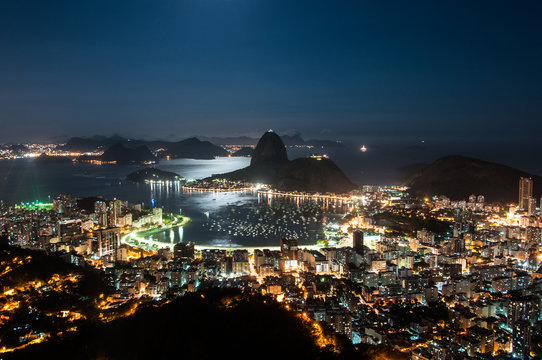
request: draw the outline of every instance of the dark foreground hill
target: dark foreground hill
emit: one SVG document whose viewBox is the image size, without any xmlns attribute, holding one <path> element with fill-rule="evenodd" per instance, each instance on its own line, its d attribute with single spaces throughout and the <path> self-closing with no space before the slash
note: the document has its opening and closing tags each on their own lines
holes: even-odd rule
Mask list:
<svg viewBox="0 0 542 360">
<path fill-rule="evenodd" d="M 279 190 L 313 192 L 325 193 L 329 192 L 338 193 L 347 193 L 356 187 L 332 161 L 326 158 L 300 158 L 292 161 L 288 160 L 285 146 L 280 136 L 269 130 L 260 139 L 253 153 L 250 166 L 233 172 L 212 176 L 216 178 L 224 178 L 232 180 L 242 180 L 257 183 L 271 184 Z"/>
<path fill-rule="evenodd" d="M 351 358 L 355 354 L 357 359 L 367 358 L 362 354 L 356 353 L 352 345 L 347 343 L 347 339 L 337 340 L 343 356 L 328 350 L 322 350 L 317 346 L 309 326 L 305 326 L 302 319 L 292 311 L 288 311 L 279 303 L 261 296 L 245 295 L 235 291 L 208 291 L 201 294 L 190 294 L 159 307 L 150 306 L 137 312 L 134 316 L 116 320 L 106 324 L 86 324 L 81 326 L 75 334 L 30 347 L 9 355 L 6 359 L 29 359 L 33 358 L 58 359 L 233 359 L 326 359 Z"/>
<path fill-rule="evenodd" d="M 484 195 L 488 202 L 517 203 L 519 181 L 521 177 L 531 177 L 534 181 L 534 190 L 536 198 L 540 192 L 540 186 L 542 186 L 542 178 L 504 165 L 462 156 L 447 156 L 437 160 L 428 166 L 413 174 L 405 181 L 414 194 L 423 197 L 438 195 L 445 195 L 455 200 L 465 200 L 470 194 Z"/>
</svg>

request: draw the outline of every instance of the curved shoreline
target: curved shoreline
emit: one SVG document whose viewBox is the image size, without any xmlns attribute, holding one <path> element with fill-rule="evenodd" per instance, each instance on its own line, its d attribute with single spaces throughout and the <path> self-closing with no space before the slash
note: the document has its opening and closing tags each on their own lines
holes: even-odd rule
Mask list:
<svg viewBox="0 0 542 360">
<path fill-rule="evenodd" d="M 163 225 L 153 227 L 146 229 L 142 229 L 134 231 L 124 234 L 121 238 L 121 244 L 125 244 L 131 246 L 141 248 L 147 250 L 151 250 L 155 251 L 161 248 L 170 248 L 172 251 L 175 244 L 171 244 L 152 240 L 140 236 L 147 236 L 156 233 L 181 227 L 183 227 L 192 220 L 188 217 L 183 215 L 181 223 L 176 223 L 172 225 L 163 226 Z M 129 241 L 134 240 L 141 244 L 141 243 L 149 245 L 144 247 Z"/>
</svg>

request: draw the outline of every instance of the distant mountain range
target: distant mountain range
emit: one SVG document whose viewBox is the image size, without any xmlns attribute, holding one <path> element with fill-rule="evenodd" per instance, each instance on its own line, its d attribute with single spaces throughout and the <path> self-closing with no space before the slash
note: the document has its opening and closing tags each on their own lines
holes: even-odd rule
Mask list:
<svg viewBox="0 0 542 360">
<path fill-rule="evenodd" d="M 156 140 L 157 141 L 136 140 L 124 138 L 118 135 L 109 137 L 95 136 L 91 138 L 85 138 L 77 137 L 71 138 L 65 145 L 57 147 L 59 150 L 77 152 L 90 152 L 102 150 L 104 151 L 119 144 L 129 149 L 137 149 L 143 146 L 152 152 L 156 153 L 158 157 L 184 158 L 201 159 L 211 159 L 222 156 L 228 156 L 228 151 L 207 141 L 201 141 L 196 138 L 190 138 L 175 142 Z"/>
<path fill-rule="evenodd" d="M 298 145 L 320 147 L 331 147 L 335 148 L 344 146 L 341 142 L 337 141 L 318 139 L 314 139 L 304 140 L 300 132 L 292 135 L 280 135 L 280 136 L 285 146 L 294 146 Z M 258 138 L 253 138 L 245 136 L 233 137 L 213 137 L 197 136 L 201 140 L 206 140 L 217 145 L 249 145 L 253 146 L 257 144 L 259 140 Z"/>
<path fill-rule="evenodd" d="M 328 193 L 344 193 L 348 192 L 356 187 L 332 161 L 326 158 L 300 158 L 292 161 L 288 160 L 285 146 L 280 136 L 270 130 L 261 137 L 253 153 L 250 166 L 239 170 L 224 174 L 214 175 L 213 178 L 224 178 L 232 180 L 242 180 L 257 183 L 271 184 L 277 189 L 287 191 L 298 191 Z"/>
<path fill-rule="evenodd" d="M 106 149 L 102 155 L 83 155 L 77 158 L 78 161 L 94 161 L 113 162 L 118 164 L 141 163 L 158 161 L 157 159 L 145 145 L 141 145 L 134 148 L 125 146 L 121 143 L 116 143 Z"/>
<path fill-rule="evenodd" d="M 140 149 L 137 151 L 142 151 L 141 146 L 145 147 L 159 158 L 169 157 L 174 158 L 211 159 L 230 155 L 230 153 L 220 145 L 255 145 L 259 140 L 245 136 L 224 138 L 216 137 L 193 137 L 178 141 L 153 140 L 153 141 L 133 139 L 129 139 L 116 134 L 109 137 L 97 135 L 90 137 L 74 137 L 69 139 L 64 145 L 57 147 L 58 150 L 74 152 L 86 152 L 105 151 L 112 147 L 119 144 L 128 149 Z M 340 142 L 325 140 L 303 140 L 300 134 L 283 136 L 284 143 L 289 146 L 341 147 L 344 145 Z M 251 156 L 253 150 L 249 147 L 232 154 L 234 156 Z M 127 156 L 120 154 L 118 162 L 137 162 L 138 160 L 130 159 L 129 161 Z M 119 148 L 114 151 L 127 152 Z M 139 158 L 142 156 L 138 155 L 135 157 Z M 88 159 L 87 156 L 82 159 Z"/>
<path fill-rule="evenodd" d="M 541 193 L 542 178 L 504 165 L 462 156 L 446 156 L 419 170 L 414 172 L 405 180 L 405 184 L 409 186 L 413 194 L 423 197 L 428 197 L 436 195 L 445 195 L 454 200 L 465 200 L 472 194 L 485 196 L 486 201 L 504 203 L 517 203 L 520 177 L 531 177 L 534 182 L 534 196 L 538 199 Z"/>
</svg>

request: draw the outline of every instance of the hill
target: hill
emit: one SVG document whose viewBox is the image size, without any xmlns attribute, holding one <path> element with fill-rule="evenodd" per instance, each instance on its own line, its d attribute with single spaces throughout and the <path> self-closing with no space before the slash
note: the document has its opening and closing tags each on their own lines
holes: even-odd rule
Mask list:
<svg viewBox="0 0 542 360">
<path fill-rule="evenodd" d="M 124 138 L 118 135 L 115 135 L 111 137 L 95 136 L 91 138 L 86 138 L 76 137 L 72 138 L 64 145 L 58 147 L 58 150 L 77 152 L 92 152 L 96 150 L 101 150 L 109 148 L 114 145 L 120 144 L 128 148 L 135 148 L 143 146 L 147 147 L 151 151 L 157 151 L 160 157 L 169 156 L 175 158 L 212 159 L 218 156 L 228 156 L 228 152 L 222 148 L 207 141 L 201 141 L 196 138 L 190 138 L 176 142 L 164 141 L 160 140 L 150 141 Z"/>
<path fill-rule="evenodd" d="M 274 187 L 279 190 L 288 191 L 319 192 L 346 193 L 354 189 L 355 185 L 349 180 L 334 162 L 326 158 L 317 159 L 315 158 L 298 158 L 281 167 L 274 181 Z"/>
<path fill-rule="evenodd" d="M 72 162 L 72 159 L 68 157 L 62 156 L 50 156 L 44 153 L 41 154 L 41 155 L 35 158 L 34 157 L 34 162 L 41 163 L 63 163 Z"/>
<path fill-rule="evenodd" d="M 269 164 L 270 165 L 280 165 L 288 161 L 288 159 L 285 145 L 282 140 L 281 137 L 272 131 L 267 131 L 260 139 L 254 150 L 251 160 L 251 165 Z"/>
<path fill-rule="evenodd" d="M 175 173 L 161 170 L 156 168 L 149 167 L 147 168 L 141 169 L 127 175 L 126 180 L 134 182 L 157 181 L 175 181 L 183 179 L 181 176 Z"/>
<path fill-rule="evenodd" d="M 155 161 L 156 159 L 147 147 L 143 145 L 135 148 L 131 148 L 127 147 L 120 143 L 117 143 L 106 150 L 99 158 L 103 161 L 115 161 L 119 164 L 124 163 L 140 163 L 148 161 Z"/>
<path fill-rule="evenodd" d="M 72 254 L 49 254 L 43 251 L 30 250 L 6 245 L 7 239 L 0 238 L 0 281 L 3 291 L 0 301 L 0 305 L 3 309 L 0 324 L 0 337 L 2 341 L 2 347 L 9 349 L 17 348 L 27 343 L 29 334 L 48 334 L 61 332 L 73 327 L 75 323 L 60 315 L 67 309 L 78 314 L 83 318 L 95 320 L 100 316 L 94 301 L 102 294 L 110 294 L 113 290 L 107 283 L 102 273 L 89 267 L 76 266 L 68 262 L 72 260 Z M 6 353 L 2 353 L 1 357 L 5 358 Z"/>
<path fill-rule="evenodd" d="M 91 138 L 75 137 L 71 138 L 62 146 L 57 147 L 58 150 L 76 152 L 92 152 L 99 148 L 107 148 L 117 143 L 124 143 L 129 140 L 124 138 L 117 135 L 109 137 L 95 136 Z"/>
<path fill-rule="evenodd" d="M 420 171 L 414 173 L 404 182 L 410 187 L 413 194 L 423 197 L 428 197 L 436 195 L 445 195 L 455 200 L 463 200 L 472 194 L 485 196 L 486 201 L 504 203 L 518 203 L 518 186 L 520 177 L 531 177 L 534 181 L 534 191 L 538 194 L 534 195 L 538 197 L 540 193 L 539 187 L 542 183 L 542 178 L 504 165 L 462 156 L 447 156 L 437 160 Z"/>
<path fill-rule="evenodd" d="M 263 358 L 268 359 L 281 357 L 310 359 L 367 358 L 362 354 L 356 353 L 352 345 L 342 338 L 336 340 L 337 348 L 342 354 L 318 347 L 312 331 L 295 312 L 286 310 L 283 306 L 262 296 L 252 296 L 233 291 L 208 291 L 204 293 L 189 294 L 158 307 L 154 305 L 137 311 L 134 315 L 103 324 L 81 326 L 75 334 L 36 345 L 8 355 L 7 359 L 47 358 L 64 359 L 73 359 L 75 353 L 79 359 L 218 359 L 232 357 L 239 359 Z"/>
<path fill-rule="evenodd" d="M 250 147 L 246 146 L 248 147 L 243 147 L 240 149 L 231 154 L 231 156 L 236 157 L 242 157 L 240 156 L 247 157 L 252 156 L 254 152 L 254 148 Z"/>
<path fill-rule="evenodd" d="M 300 158 L 292 161 L 288 160 L 285 146 L 280 136 L 269 130 L 260 139 L 253 153 L 250 166 L 233 172 L 213 176 L 213 178 L 224 178 L 232 180 L 242 180 L 257 183 L 271 184 L 278 189 L 288 191 L 297 191 L 327 193 L 346 193 L 356 187 L 332 161 L 326 158 Z"/>
<path fill-rule="evenodd" d="M 172 143 L 166 143 L 162 145 L 166 149 L 164 154 L 174 158 L 210 159 L 214 159 L 216 157 L 228 156 L 229 154 L 226 150 L 219 146 L 217 146 L 208 141 L 201 141 L 194 137 Z"/>
</svg>

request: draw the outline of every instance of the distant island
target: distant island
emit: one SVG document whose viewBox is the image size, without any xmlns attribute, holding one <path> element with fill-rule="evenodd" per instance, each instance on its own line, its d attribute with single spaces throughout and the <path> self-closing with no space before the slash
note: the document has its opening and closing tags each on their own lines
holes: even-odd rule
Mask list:
<svg viewBox="0 0 542 360">
<path fill-rule="evenodd" d="M 157 140 L 155 141 L 137 140 L 124 138 L 117 135 L 110 137 L 97 136 L 90 138 L 86 138 L 76 137 L 72 138 L 65 144 L 56 148 L 56 150 L 74 152 L 86 152 L 107 151 L 113 147 L 117 147 L 117 151 L 120 144 L 123 148 L 136 149 L 146 148 L 151 153 L 155 153 L 158 158 L 180 158 L 203 159 L 213 159 L 216 157 L 224 157 L 229 155 L 229 152 L 221 147 L 213 144 L 207 141 L 201 141 L 194 137 L 175 142 Z"/>
<path fill-rule="evenodd" d="M 183 177 L 173 172 L 164 171 L 153 167 L 149 167 L 147 168 L 141 169 L 127 175 L 126 180 L 128 181 L 140 183 L 148 181 L 178 181 L 183 179 Z"/>
<path fill-rule="evenodd" d="M 65 156 L 51 156 L 44 153 L 42 153 L 42 154 L 34 159 L 35 162 L 40 163 L 63 163 L 72 162 L 72 158 Z"/>
<path fill-rule="evenodd" d="M 97 161 L 105 163 L 117 164 L 142 163 L 156 162 L 157 159 L 146 146 L 142 145 L 135 147 L 130 147 L 126 146 L 121 143 L 116 143 L 104 151 L 103 155 L 95 156 L 90 156 L 86 155 L 78 157 L 78 161 L 91 161 L 89 162 Z"/>
<path fill-rule="evenodd" d="M 221 178 L 230 180 L 269 184 L 278 190 L 326 193 L 346 193 L 357 188 L 336 165 L 333 161 L 323 156 L 296 159 L 292 161 L 288 160 L 286 148 L 280 136 L 272 131 L 267 131 L 260 139 L 253 153 L 250 166 L 233 172 L 211 176 L 215 179 Z"/>
<path fill-rule="evenodd" d="M 245 146 L 247 147 L 243 147 L 236 151 L 231 154 L 231 156 L 238 157 L 250 157 L 253 155 L 254 149 L 251 147 Z"/>
<path fill-rule="evenodd" d="M 419 170 L 414 172 L 405 180 L 405 184 L 410 187 L 412 193 L 420 197 L 430 197 L 436 195 L 445 195 L 455 200 L 465 199 L 470 195 L 484 195 L 488 202 L 513 203 L 517 202 L 519 178 L 524 177 L 531 177 L 536 184 L 542 184 L 542 178 L 538 176 L 503 165 L 463 156 L 446 156 Z M 534 189 L 540 189 L 536 185 Z M 533 194 L 539 197 L 540 194 Z"/>
</svg>

